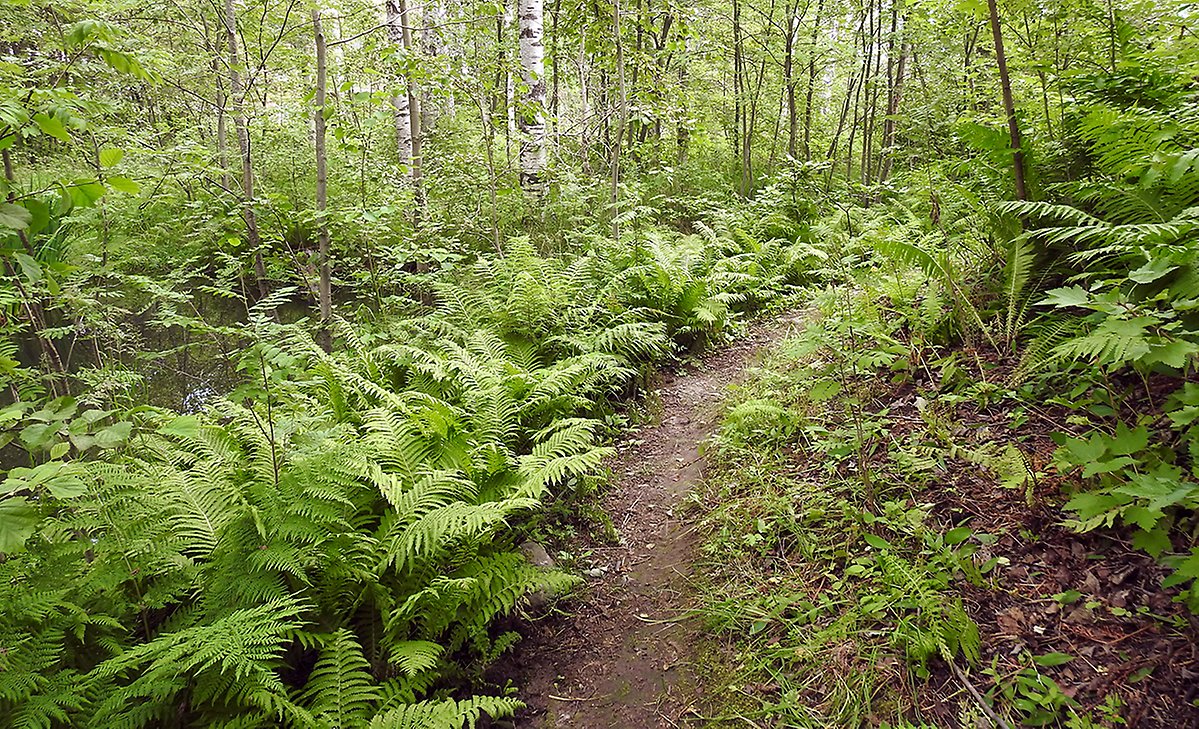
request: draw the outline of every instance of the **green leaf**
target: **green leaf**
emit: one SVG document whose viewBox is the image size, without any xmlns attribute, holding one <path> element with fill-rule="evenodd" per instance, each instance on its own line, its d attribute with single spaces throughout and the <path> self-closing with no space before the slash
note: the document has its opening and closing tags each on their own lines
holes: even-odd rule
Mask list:
<svg viewBox="0 0 1199 729">
<path fill-rule="evenodd" d="M 873 534 L 864 534 L 863 538 L 868 544 L 876 549 L 883 550 L 887 550 L 891 549 L 891 544 L 885 540 Z"/>
<path fill-rule="evenodd" d="M 0 553 L 11 554 L 22 551 L 27 538 L 34 533 L 39 517 L 38 511 L 25 498 L 11 498 L 0 501 Z"/>
<path fill-rule="evenodd" d="M 1141 267 L 1133 271 L 1128 274 L 1129 279 L 1137 283 L 1144 284 L 1151 283 L 1163 277 L 1179 267 L 1168 258 L 1158 258 L 1149 261 Z"/>
<path fill-rule="evenodd" d="M 122 444 L 129 439 L 132 429 L 132 423 L 127 421 L 123 421 L 107 427 L 95 433 L 95 442 L 100 448 L 105 449 L 114 448 Z"/>
<path fill-rule="evenodd" d="M 44 113 L 39 113 L 34 115 L 33 120 L 40 130 L 45 134 L 59 140 L 64 143 L 70 143 L 71 137 L 62 122 L 57 118 Z"/>
<path fill-rule="evenodd" d="M 199 419 L 195 416 L 188 415 L 176 417 L 171 422 L 159 429 L 160 433 L 184 438 L 193 439 L 199 436 L 201 431 L 201 427 Z"/>
<path fill-rule="evenodd" d="M 48 205 L 40 199 L 33 198 L 22 201 L 23 207 L 29 211 L 31 218 L 28 227 L 28 235 L 35 235 L 45 229 L 50 220 L 50 210 Z"/>
<path fill-rule="evenodd" d="M 1193 579 L 1199 579 L 1199 548 L 1192 548 L 1190 556 L 1166 560 L 1167 564 L 1175 569 L 1175 572 L 1162 582 L 1163 587 L 1169 588 Z"/>
<path fill-rule="evenodd" d="M 106 191 L 104 185 L 96 181 L 81 180 L 68 187 L 71 199 L 76 206 L 83 207 L 90 207 L 104 195 Z"/>
<path fill-rule="evenodd" d="M 834 380 L 821 380 L 812 386 L 807 393 L 810 400 L 814 402 L 819 402 L 826 401 L 837 395 L 841 389 L 841 385 Z"/>
<path fill-rule="evenodd" d="M 1059 603 L 1065 605 L 1072 604 L 1082 597 L 1082 593 L 1076 590 L 1067 590 L 1067 591 L 1053 595 L 1053 599 Z"/>
<path fill-rule="evenodd" d="M 1148 428 L 1143 425 L 1131 430 L 1122 422 L 1117 425 L 1116 435 L 1112 437 L 1108 446 L 1109 451 L 1114 455 L 1120 456 L 1131 455 L 1143 450 L 1148 446 L 1149 434 Z"/>
<path fill-rule="evenodd" d="M 963 526 L 950 529 L 944 536 L 944 541 L 946 545 L 956 545 L 968 539 L 972 535 L 972 530 L 968 527 Z"/>
<path fill-rule="evenodd" d="M 1032 660 L 1038 665 L 1048 667 L 1059 666 L 1071 661 L 1075 658 L 1070 655 L 1058 652 L 1053 652 L 1035 657 Z"/>
<path fill-rule="evenodd" d="M 1132 541 L 1134 548 L 1141 550 L 1156 558 L 1160 557 L 1164 553 L 1170 550 L 1172 546 L 1168 531 L 1163 525 L 1148 531 L 1138 531 L 1133 534 Z"/>
<path fill-rule="evenodd" d="M 41 423 L 28 426 L 20 431 L 20 439 L 28 449 L 33 450 L 48 446 L 54 439 L 58 430 L 59 424 L 55 423 Z"/>
<path fill-rule="evenodd" d="M 1047 292 L 1045 298 L 1038 303 L 1042 305 L 1048 304 L 1058 308 L 1086 306 L 1090 300 L 1090 295 L 1088 291 L 1080 286 L 1074 286 L 1054 289 Z"/>
<path fill-rule="evenodd" d="M 99 151 L 98 156 L 100 166 L 104 168 L 110 168 L 118 164 L 123 158 L 125 154 L 124 150 L 116 148 L 104 148 Z"/>
<path fill-rule="evenodd" d="M 41 267 L 36 260 L 27 254 L 18 252 L 13 254 L 19 265 L 23 274 L 28 281 L 32 283 L 36 283 L 43 280 L 43 272 Z"/>
<path fill-rule="evenodd" d="M 1160 363 L 1172 368 L 1181 369 L 1186 367 L 1188 360 L 1199 352 L 1199 345 L 1180 339 L 1177 339 L 1162 343 L 1151 344 L 1149 353 L 1140 358 L 1144 364 L 1149 365 Z"/>
<path fill-rule="evenodd" d="M 0 228 L 6 228 L 10 230 L 18 231 L 27 229 L 32 221 L 32 214 L 28 209 L 22 206 L 5 202 L 0 204 Z"/>
<path fill-rule="evenodd" d="M 139 184 L 133 180 L 125 176 L 119 175 L 109 175 L 106 180 L 108 187 L 126 193 L 135 195 L 139 193 L 141 188 Z"/>
</svg>

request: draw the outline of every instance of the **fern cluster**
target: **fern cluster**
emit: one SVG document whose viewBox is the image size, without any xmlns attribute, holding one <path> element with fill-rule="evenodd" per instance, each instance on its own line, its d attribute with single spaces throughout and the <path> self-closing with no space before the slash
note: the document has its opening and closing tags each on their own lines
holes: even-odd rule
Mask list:
<svg viewBox="0 0 1199 729">
<path fill-rule="evenodd" d="M 338 323 L 334 352 L 324 352 L 301 326 L 276 324 L 268 314 L 275 301 L 260 301 L 253 318 L 254 343 L 240 355 L 243 385 L 196 416 L 142 408 L 125 415 L 85 410 L 65 401 L 49 409 L 16 408 L 4 425 L 20 432 L 36 466 L 9 472 L 0 506 L 0 725 L 19 727 L 278 727 L 458 727 L 513 714 L 520 706 L 513 697 L 464 696 L 456 679 L 464 663 L 490 659 L 512 645 L 516 636 L 495 630 L 496 617 L 514 612 L 529 593 L 561 594 L 576 578 L 532 565 L 518 552 L 521 524 L 543 504 L 596 477 L 607 454 L 597 414 L 608 399 L 628 390 L 642 366 L 724 333 L 737 309 L 758 305 L 788 285 L 782 244 L 759 245 L 741 233 L 649 238 L 631 248 L 598 242 L 573 261 L 540 256 L 526 239 L 511 242 L 502 258 L 482 259 L 460 275 L 437 284 L 436 310 L 415 318 L 382 317 L 369 324 Z"/>
</svg>

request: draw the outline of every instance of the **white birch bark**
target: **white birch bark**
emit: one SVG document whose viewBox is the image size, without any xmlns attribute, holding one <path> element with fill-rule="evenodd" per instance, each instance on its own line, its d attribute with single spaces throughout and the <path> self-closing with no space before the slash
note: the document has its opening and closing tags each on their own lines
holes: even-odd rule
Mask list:
<svg viewBox="0 0 1199 729">
<path fill-rule="evenodd" d="M 543 193 L 544 173 L 546 162 L 546 88 L 544 68 L 543 21 L 544 9 L 544 0 L 519 0 L 519 43 L 522 79 L 526 89 L 519 113 L 520 146 L 520 179 L 522 188 L 535 194 Z"/>
<path fill-rule="evenodd" d="M 391 96 L 397 145 L 397 160 L 405 170 L 410 170 L 412 165 L 413 147 L 409 94 L 406 89 Z M 397 0 L 386 0 L 386 21 L 388 37 L 395 49 L 403 48 L 403 31 L 404 17 L 400 10 Z M 406 81 L 402 74 L 400 78 Z M 408 182 L 404 179 L 403 184 Z"/>
</svg>

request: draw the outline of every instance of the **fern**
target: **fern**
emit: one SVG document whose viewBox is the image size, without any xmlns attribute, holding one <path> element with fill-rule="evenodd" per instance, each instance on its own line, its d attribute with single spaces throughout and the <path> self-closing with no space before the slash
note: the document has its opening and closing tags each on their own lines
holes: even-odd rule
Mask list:
<svg viewBox="0 0 1199 729">
<path fill-rule="evenodd" d="M 424 702 L 394 709 L 374 717 L 369 724 L 370 729 L 461 729 L 464 725 L 473 729 L 484 715 L 500 719 L 514 716 L 524 704 L 514 699 L 496 697 L 476 696 L 460 702 L 450 699 L 434 702 Z"/>
<path fill-rule="evenodd" d="M 369 672 L 369 666 L 356 639 L 344 628 L 327 637 L 322 648 L 320 657 L 308 678 L 304 691 L 304 700 L 317 721 L 332 727 L 349 727 L 365 725 L 373 707 L 379 699 L 379 693 Z"/>
</svg>

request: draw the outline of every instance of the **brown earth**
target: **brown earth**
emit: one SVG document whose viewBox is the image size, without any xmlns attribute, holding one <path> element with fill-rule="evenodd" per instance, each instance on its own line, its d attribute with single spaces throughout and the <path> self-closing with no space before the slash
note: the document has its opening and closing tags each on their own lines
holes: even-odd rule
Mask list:
<svg viewBox="0 0 1199 729">
<path fill-rule="evenodd" d="M 760 351 L 785 335 L 799 321 L 796 314 L 754 324 L 748 335 L 729 347 L 712 352 L 680 372 L 664 375 L 659 389 L 660 423 L 636 431 L 617 444 L 617 453 L 612 462 L 613 482 L 601 501 L 619 540 L 616 544 L 593 544 L 588 589 L 563 607 L 566 612 L 531 624 L 516 651 L 491 672 L 495 679 L 511 679 L 528 707 L 516 724 L 531 729 L 645 729 L 680 726 L 691 716 L 697 699 L 693 658 L 700 631 L 685 611 L 698 537 L 680 513 L 679 504 L 703 476 L 704 462 L 700 447 L 716 424 L 725 390 L 741 378 Z"/>
</svg>

